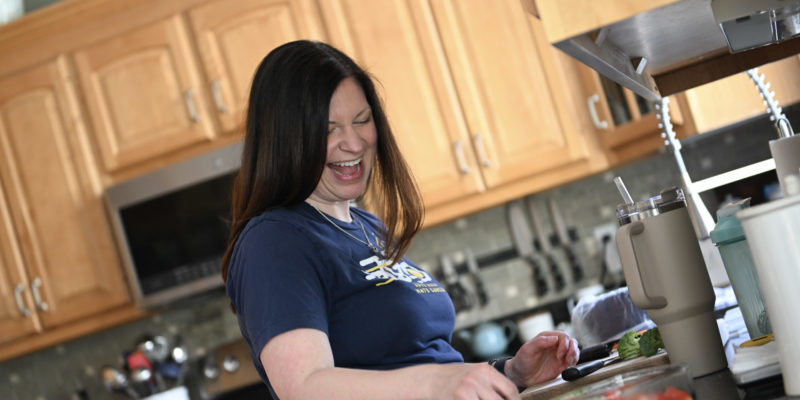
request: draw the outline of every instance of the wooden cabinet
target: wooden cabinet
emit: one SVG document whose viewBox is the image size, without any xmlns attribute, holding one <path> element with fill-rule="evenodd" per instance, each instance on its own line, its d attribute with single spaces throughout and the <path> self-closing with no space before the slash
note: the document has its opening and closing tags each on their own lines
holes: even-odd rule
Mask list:
<svg viewBox="0 0 800 400">
<path fill-rule="evenodd" d="M 583 112 L 593 116 L 595 130 L 613 166 L 654 153 L 664 145 L 658 120 L 652 104 L 625 88 L 581 64 L 580 73 L 585 99 Z M 671 119 L 679 139 L 728 126 L 766 113 L 766 107 L 752 80 L 745 73 L 741 73 L 670 96 Z M 800 57 L 795 56 L 760 67 L 759 72 L 764 73 L 781 106 L 800 102 L 800 82 L 796 79 L 800 74 Z"/>
<path fill-rule="evenodd" d="M 469 134 L 430 10 L 424 1 L 396 1 L 337 0 L 320 2 L 326 24 L 331 30 L 331 43 L 353 57 L 378 80 L 377 86 L 385 102 L 387 112 L 394 134 L 423 194 L 426 208 L 485 190 Z"/>
<path fill-rule="evenodd" d="M 0 343 L 20 337 L 26 336 L 35 332 L 40 328 L 40 322 L 36 313 L 31 311 L 34 303 L 30 293 L 30 286 L 24 269 L 24 265 L 11 223 L 10 210 L 5 199 L 2 183 L 0 181 Z"/>
<path fill-rule="evenodd" d="M 421 188 L 430 222 L 431 210 L 449 208 L 463 214 L 506 201 L 538 189 L 534 184 L 498 196 L 484 196 L 510 183 L 587 158 L 588 154 L 566 102 L 564 83 L 567 78 L 557 61 L 556 50 L 543 40 L 538 22 L 526 13 L 518 1 L 452 1 L 448 0 L 380 1 L 337 0 L 320 2 L 326 24 L 331 30 L 331 42 L 355 58 L 379 80 L 394 132 Z"/>
<path fill-rule="evenodd" d="M 0 181 L 2 185 L 0 205 L 0 246 L 3 250 L 0 259 L 1 323 L 0 342 L 7 341 L 39 329 L 49 329 L 127 303 L 129 299 L 102 207 L 99 180 L 93 169 L 93 161 L 74 85 L 74 77 L 64 57 L 0 79 Z M 18 308 L 14 291 L 20 292 L 21 300 Z M 22 315 L 24 308 L 30 311 L 30 317 Z"/>
<path fill-rule="evenodd" d="M 696 127 L 696 131 L 701 133 L 716 129 L 751 118 L 765 115 L 767 111 L 759 92 L 752 80 L 743 72 L 686 91 L 685 95 L 691 114 L 687 115 Z M 765 80 L 770 83 L 770 90 L 774 91 L 775 97 L 781 107 L 796 103 L 800 100 L 800 57 L 793 56 L 788 58 L 771 63 L 758 68 L 760 73 L 765 74 Z"/>
<path fill-rule="evenodd" d="M 592 125 L 609 159 L 611 165 L 618 165 L 653 153 L 665 145 L 661 136 L 662 130 L 659 126 L 660 122 L 654 104 L 637 95 L 630 90 L 599 74 L 585 65 L 579 65 L 579 76 L 584 88 L 583 101 L 578 112 L 588 115 L 592 121 Z M 679 138 L 685 137 L 692 132 L 684 124 L 685 99 L 681 96 L 670 96 L 670 118 Z"/>
<path fill-rule="evenodd" d="M 184 18 L 178 14 L 79 49 L 73 54 L 93 125 L 104 168 L 110 172 L 150 159 L 189 145 L 212 140 L 216 134 L 216 123 L 210 116 L 209 107 Z"/>
<path fill-rule="evenodd" d="M 321 40 L 324 36 L 315 3 L 311 0 L 241 0 L 236 2 L 226 1 L 213 1 L 192 9 L 188 12 L 206 76 L 206 86 L 210 91 L 214 104 L 214 109 L 224 133 L 242 133 L 239 129 L 244 121 L 250 87 L 254 72 L 261 61 L 272 49 L 284 43 L 299 39 Z"/>
</svg>

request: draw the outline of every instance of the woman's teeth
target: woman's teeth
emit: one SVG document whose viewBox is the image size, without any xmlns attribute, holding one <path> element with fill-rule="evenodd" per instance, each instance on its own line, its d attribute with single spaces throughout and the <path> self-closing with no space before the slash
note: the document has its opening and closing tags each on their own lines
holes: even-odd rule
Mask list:
<svg viewBox="0 0 800 400">
<path fill-rule="evenodd" d="M 351 161 L 344 162 L 340 162 L 330 163 L 336 166 L 349 167 L 351 167 L 357 165 L 361 162 L 361 158 L 359 158 L 359 159 Z"/>
</svg>

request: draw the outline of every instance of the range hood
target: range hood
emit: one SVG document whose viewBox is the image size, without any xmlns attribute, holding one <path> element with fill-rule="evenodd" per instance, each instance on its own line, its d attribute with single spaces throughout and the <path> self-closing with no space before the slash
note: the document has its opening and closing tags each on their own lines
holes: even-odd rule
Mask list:
<svg viewBox="0 0 800 400">
<path fill-rule="evenodd" d="M 649 100 L 653 101 L 745 70 L 800 53 L 800 0 L 661 0 L 633 1 L 597 0 L 522 0 L 526 9 L 540 18 L 550 43 L 602 74 Z"/>
</svg>

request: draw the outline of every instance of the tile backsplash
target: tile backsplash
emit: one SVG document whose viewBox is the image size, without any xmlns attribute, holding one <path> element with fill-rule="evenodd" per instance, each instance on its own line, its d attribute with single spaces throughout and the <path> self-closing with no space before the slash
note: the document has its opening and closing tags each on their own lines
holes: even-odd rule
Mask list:
<svg viewBox="0 0 800 400">
<path fill-rule="evenodd" d="M 218 289 L 199 296 L 177 302 L 159 311 L 155 316 L 110 329 L 31 354 L 0 363 L 0 400 L 72 399 L 76 380 L 82 383 L 92 399 L 124 398 L 107 392 L 100 382 L 99 371 L 104 364 L 121 366 L 122 353 L 133 348 L 138 338 L 145 334 L 181 335 L 190 351 L 190 360 L 201 360 L 211 348 L 240 338 L 236 319 L 222 290 Z M 587 276 L 580 286 L 597 277 L 600 264 L 595 229 L 615 223 L 615 207 L 622 201 L 611 179 L 621 175 L 635 200 L 647 198 L 667 187 L 680 185 L 680 175 L 671 155 L 664 153 L 616 169 L 534 195 L 536 207 L 544 217 L 544 230 L 549 234 L 553 233 L 546 205 L 548 199 L 554 200 L 560 207 L 566 223 L 577 234 L 576 249 Z M 492 255 L 510 250 L 513 246 L 507 222 L 505 205 L 477 213 L 421 232 L 409 251 L 409 257 L 430 271 L 438 274 L 440 254 L 448 254 L 457 265 L 463 262 L 464 251 L 468 246 L 479 259 L 490 259 Z M 691 176 L 696 180 L 771 157 L 766 142 L 776 136 L 768 118 L 762 117 L 722 130 L 694 137 L 685 141 L 683 154 Z M 490 298 L 490 303 L 458 314 L 457 327 L 467 327 L 480 321 L 519 313 L 570 295 L 579 286 L 571 285 L 562 293 L 538 300 L 533 294 L 529 265 L 521 259 L 513 258 L 483 266 L 479 272 Z M 721 201 L 720 194 L 705 194 L 704 200 L 713 214 Z M 791 107 L 786 110 L 790 120 L 796 121 L 800 107 Z M 558 265 L 567 265 L 562 251 L 556 251 Z M 472 281 L 462 275 L 461 280 L 469 290 Z"/>
</svg>

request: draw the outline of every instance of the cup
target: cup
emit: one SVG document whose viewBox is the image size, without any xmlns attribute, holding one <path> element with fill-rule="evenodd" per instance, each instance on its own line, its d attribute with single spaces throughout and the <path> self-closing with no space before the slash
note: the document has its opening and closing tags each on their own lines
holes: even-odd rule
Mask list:
<svg viewBox="0 0 800 400">
<path fill-rule="evenodd" d="M 787 197 L 740 211 L 737 215 L 741 221 L 760 281 L 760 285 L 778 349 L 778 354 L 783 375 L 784 388 L 787 395 L 794 396 L 800 395 L 800 344 L 796 337 L 800 328 L 800 291 L 797 286 L 800 281 L 800 230 L 800 194 L 787 190 Z M 796 175 L 786 181 L 797 180 Z"/>
<path fill-rule="evenodd" d="M 541 312 L 520 319 L 517 323 L 519 333 L 522 340 L 526 342 L 534 338 L 538 334 L 544 331 L 550 331 L 554 329 L 555 325 L 552 315 L 548 312 Z"/>
<path fill-rule="evenodd" d="M 687 362 L 695 378 L 727 368 L 727 363 L 714 313 L 715 296 L 702 254 L 686 206 L 682 190 L 677 188 L 670 188 L 662 191 L 658 196 L 635 203 L 622 205 L 616 210 L 620 226 L 617 232 L 616 239 L 631 300 L 638 307 L 646 310 L 648 315 L 658 326 L 670 359 L 672 363 Z"/>
<path fill-rule="evenodd" d="M 786 192 L 786 176 L 797 174 L 800 167 L 800 134 L 769 141 L 769 145 L 771 153 L 776 165 L 776 171 L 780 185 L 785 195 Z"/>
<path fill-rule="evenodd" d="M 750 337 L 755 338 L 766 335 L 772 332 L 759 284 L 759 280 L 741 223 L 736 217 L 736 213 L 749 207 L 750 197 L 736 202 L 731 203 L 718 210 L 717 215 L 718 222 L 714 230 L 710 233 L 711 240 L 716 244 L 723 261 Z"/>
</svg>

